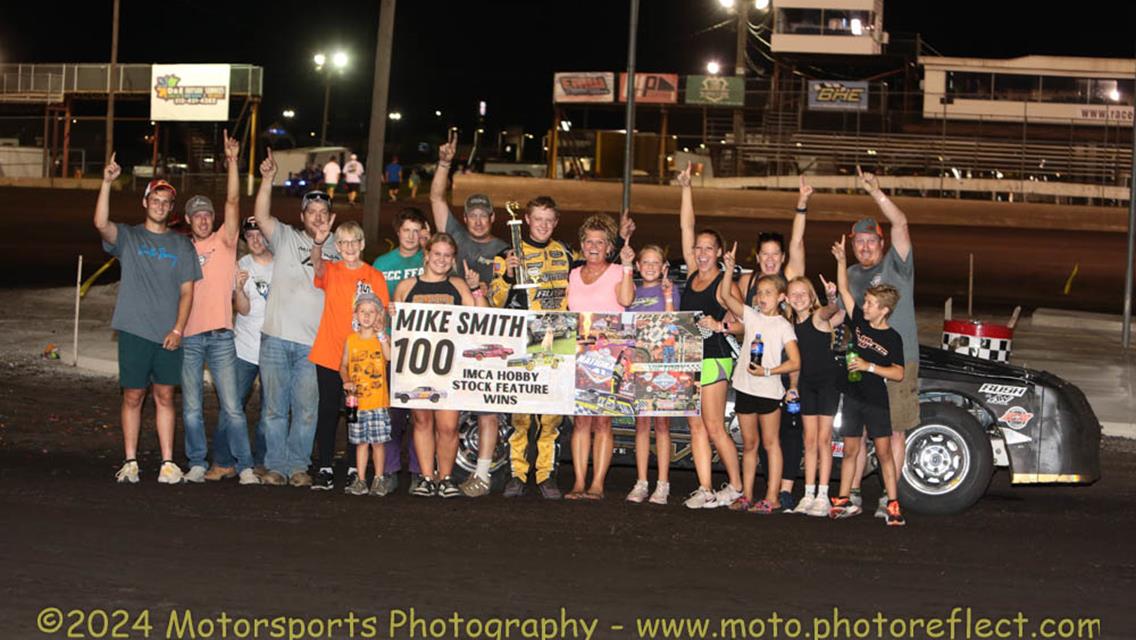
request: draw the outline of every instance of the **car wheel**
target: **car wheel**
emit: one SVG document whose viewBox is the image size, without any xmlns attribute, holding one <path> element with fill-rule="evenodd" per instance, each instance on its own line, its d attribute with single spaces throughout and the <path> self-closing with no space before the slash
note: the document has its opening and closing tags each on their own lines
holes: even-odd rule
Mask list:
<svg viewBox="0 0 1136 640">
<path fill-rule="evenodd" d="M 915 512 L 929 514 L 954 514 L 969 508 L 985 493 L 993 473 L 993 454 L 989 438 L 976 419 L 962 408 L 941 402 L 929 402 L 921 405 L 921 423 L 906 434 L 905 461 L 899 484 L 900 503 Z"/>
<path fill-rule="evenodd" d="M 482 362 L 484 355 L 481 353 L 479 353 L 475 355 L 475 360 L 480 362 L 481 360 Z"/>
<path fill-rule="evenodd" d="M 530 362 L 526 363 L 525 367 L 527 371 L 532 371 L 535 367 L 534 363 L 530 361 Z"/>
<path fill-rule="evenodd" d="M 480 435 L 477 416 L 469 412 L 462 412 L 459 419 L 458 432 L 459 443 L 453 474 L 454 479 L 459 483 L 466 479 L 475 471 L 479 454 Z M 512 430 L 508 414 L 496 414 L 498 427 L 498 441 L 493 453 L 490 469 L 491 492 L 501 491 L 510 474 L 508 438 Z"/>
<path fill-rule="evenodd" d="M 441 397 L 437 394 L 434 394 L 430 395 L 429 400 L 434 403 L 437 403 Z"/>
<path fill-rule="evenodd" d="M 409 396 L 405 394 L 400 394 L 396 397 L 400 402 L 406 404 L 409 400 Z"/>
</svg>

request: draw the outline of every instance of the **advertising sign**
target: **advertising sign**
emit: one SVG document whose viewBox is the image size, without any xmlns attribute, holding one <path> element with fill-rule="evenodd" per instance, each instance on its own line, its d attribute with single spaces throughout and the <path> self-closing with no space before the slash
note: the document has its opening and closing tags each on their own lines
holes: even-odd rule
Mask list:
<svg viewBox="0 0 1136 640">
<path fill-rule="evenodd" d="M 230 90 L 230 66 L 225 64 L 170 65 L 154 64 L 152 68 L 150 119 L 157 121 L 224 121 L 228 119 Z"/>
<path fill-rule="evenodd" d="M 553 101 L 557 103 L 608 103 L 614 101 L 614 74 L 610 72 L 564 72 L 554 74 L 554 82 Z"/>
<path fill-rule="evenodd" d="M 808 84 L 808 109 L 818 111 L 866 111 L 868 107 L 868 81 L 810 80 Z"/>
<path fill-rule="evenodd" d="M 744 106 L 744 79 L 734 76 L 698 75 L 686 76 L 685 93 L 685 104 L 693 104 L 731 106 Z"/>
<path fill-rule="evenodd" d="M 670 104 L 677 103 L 678 93 L 678 74 L 646 73 L 635 73 L 635 99 L 637 103 Z M 620 73 L 620 87 L 618 96 L 619 102 L 626 102 L 627 94 L 627 73 Z"/>
</svg>

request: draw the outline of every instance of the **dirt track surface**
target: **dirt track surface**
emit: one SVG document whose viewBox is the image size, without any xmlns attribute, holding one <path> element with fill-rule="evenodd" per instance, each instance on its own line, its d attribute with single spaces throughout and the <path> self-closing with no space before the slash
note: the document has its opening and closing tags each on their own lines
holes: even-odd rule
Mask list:
<svg viewBox="0 0 1136 640">
<path fill-rule="evenodd" d="M 913 224 L 911 231 L 915 245 L 917 304 L 939 307 L 948 296 L 955 296 L 956 310 L 965 304 L 969 253 L 975 257 L 975 305 L 986 307 L 1051 307 L 1120 313 L 1123 296 L 1126 241 L 1123 233 L 960 226 L 952 224 Z M 84 273 L 88 275 L 107 260 L 91 222 L 96 193 L 90 191 L 19 188 L 0 188 L 0 202 L 4 203 L 0 221 L 0 286 L 56 286 L 74 283 L 76 255 L 84 254 Z M 750 255 L 758 231 L 778 231 L 788 235 L 791 222 L 788 204 L 782 213 L 765 218 L 743 217 L 705 217 L 698 224 L 717 227 L 729 242 L 739 240 L 739 255 Z M 828 247 L 851 226 L 845 221 L 825 221 L 812 217 L 806 230 L 807 272 L 833 274 L 835 268 Z M 672 214 L 637 214 L 638 229 L 632 245 L 653 242 L 669 247 L 672 258 L 680 258 L 676 199 Z M 112 194 L 112 220 L 133 223 L 143 220 L 138 193 L 116 192 Z M 416 205 L 429 214 L 429 203 L 423 199 L 383 205 L 380 249 L 386 251 L 391 215 L 403 206 Z M 576 246 L 576 229 L 587 213 L 564 211 L 556 236 Z M 297 224 L 299 199 L 279 196 L 273 202 L 273 214 Z M 337 205 L 338 220 L 361 219 L 363 209 Z M 496 232 L 505 238 L 507 215 L 499 214 Z M 243 198 L 242 215 L 251 215 L 252 199 Z M 1077 271 L 1067 296 L 1064 288 L 1075 267 Z M 117 279 L 117 269 L 112 269 L 100 282 Z"/>
<path fill-rule="evenodd" d="M 1136 638 L 1136 616 L 1131 607 L 1136 568 L 1132 545 L 1136 443 L 1112 439 L 1103 442 L 1102 480 L 1090 487 L 1009 487 L 1005 472 L 996 475 L 987 497 L 965 514 L 945 518 L 910 515 L 907 528 L 891 530 L 869 515 L 840 522 L 786 515 L 764 517 L 720 511 L 687 511 L 675 500 L 667 507 L 626 505 L 621 499 L 634 480 L 633 470 L 618 467 L 609 478 L 607 501 L 547 503 L 532 495 L 510 502 L 496 495 L 481 500 L 355 497 L 290 488 L 238 487 L 235 482 L 173 487 L 156 484 L 157 444 L 151 426 L 143 426 L 141 485 L 116 486 L 112 476 L 121 458 L 117 387 L 114 379 L 82 377 L 48 364 L 4 361 L 6 383 L 0 390 L 0 567 L 0 638 L 63 638 L 35 631 L 36 614 L 44 608 L 149 610 L 159 638 L 171 611 L 191 609 L 196 616 L 343 616 L 352 610 L 386 619 L 388 609 L 414 607 L 420 615 L 509 616 L 558 616 L 560 608 L 602 621 L 595 638 L 634 638 L 636 616 L 766 617 L 775 610 L 782 616 L 831 616 L 834 606 L 845 616 L 947 616 L 953 606 L 975 607 L 975 616 L 1100 617 L 1103 638 Z M 677 472 L 672 494 L 681 496 L 696 486 L 692 472 Z M 866 504 L 873 504 L 879 487 L 874 478 L 865 481 Z M 561 468 L 561 487 L 570 483 L 570 470 Z M 179 419 L 177 458 L 183 460 Z M 153 424 L 148 407 L 143 424 Z"/>
</svg>

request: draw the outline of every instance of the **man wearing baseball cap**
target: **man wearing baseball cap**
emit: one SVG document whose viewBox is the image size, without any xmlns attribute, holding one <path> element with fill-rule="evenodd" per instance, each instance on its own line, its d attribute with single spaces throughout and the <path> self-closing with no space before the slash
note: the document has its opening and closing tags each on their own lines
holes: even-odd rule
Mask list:
<svg viewBox="0 0 1136 640">
<path fill-rule="evenodd" d="M 185 427 L 185 447 L 190 467 L 184 478 L 186 482 L 198 483 L 238 477 L 241 484 L 260 484 L 253 468 L 246 418 L 238 389 L 237 354 L 234 340 L 232 312 L 233 286 L 236 274 L 236 252 L 240 230 L 238 158 L 240 143 L 231 137 L 224 131 L 224 149 L 228 171 L 224 222 L 218 231 L 213 230 L 215 215 L 213 204 L 207 196 L 195 195 L 186 203 L 185 216 L 203 276 L 194 286 L 194 301 L 185 329 L 183 341 L 184 356 L 182 374 L 183 416 Z M 203 407 L 204 369 L 207 363 L 219 403 L 219 422 L 214 434 L 214 465 L 206 471 L 207 444 Z"/>
<path fill-rule="evenodd" d="M 152 180 L 146 188 L 142 203 L 146 213 L 144 223 L 133 226 L 109 221 L 109 198 L 111 185 L 122 173 L 113 153 L 103 175 L 94 215 L 94 225 L 103 240 L 103 249 L 120 260 L 122 273 L 112 324 L 118 335 L 119 378 L 123 391 L 121 413 L 125 460 L 115 477 L 119 483 L 138 483 L 139 466 L 136 458 L 142 407 L 148 387 L 152 386 L 156 417 L 156 426 L 162 458 L 157 481 L 169 484 L 181 483 L 183 473 L 173 460 L 173 441 L 175 430 L 174 389 L 181 381 L 182 355 L 181 342 L 193 299 L 194 281 L 201 279 L 201 270 L 190 242 L 183 236 L 169 230 L 167 224 L 177 191 L 165 180 Z"/>
<path fill-rule="evenodd" d="M 455 263 L 457 274 L 464 276 L 464 264 L 476 271 L 481 279 L 482 292 L 489 301 L 488 283 L 492 282 L 494 257 L 510 247 L 505 241 L 492 235 L 492 226 L 495 218 L 493 206 L 487 195 L 473 194 L 466 199 L 463 213 L 464 225 L 455 218 L 446 199 L 449 171 L 456 152 L 456 133 L 452 131 L 449 140 L 439 148 L 439 161 L 431 184 L 430 197 L 435 228 L 450 234 L 457 244 L 458 254 Z M 498 418 L 496 414 L 480 414 L 478 418 L 479 430 L 479 449 L 477 469 L 460 488 L 469 498 L 488 494 L 490 483 L 489 470 L 498 439 Z"/>
<path fill-rule="evenodd" d="M 890 225 L 890 249 L 887 245 L 883 231 L 874 218 L 863 218 L 853 225 L 851 236 L 853 252 L 858 263 L 848 267 L 849 287 L 857 304 L 862 306 L 866 289 L 879 284 L 888 284 L 896 288 L 901 296 L 889 319 L 890 324 L 901 336 L 903 343 L 904 377 L 902 381 L 887 384 L 892 424 L 892 452 L 897 471 L 902 473 L 905 453 L 905 432 L 918 424 L 920 419 L 918 388 L 919 343 L 913 299 L 914 281 L 914 262 L 913 249 L 905 213 L 880 190 L 877 176 L 857 169 L 861 186 L 875 201 Z M 876 512 L 877 517 L 886 518 L 886 496 L 883 496 Z M 859 485 L 859 475 L 854 474 L 854 491 Z M 864 462 L 862 457 L 858 462 L 857 473 L 861 472 Z"/>
</svg>

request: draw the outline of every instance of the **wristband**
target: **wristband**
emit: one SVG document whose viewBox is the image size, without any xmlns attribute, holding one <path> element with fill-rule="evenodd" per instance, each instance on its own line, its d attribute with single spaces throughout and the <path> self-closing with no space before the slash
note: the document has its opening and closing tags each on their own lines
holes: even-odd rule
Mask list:
<svg viewBox="0 0 1136 640">
<path fill-rule="evenodd" d="M 765 377 L 770 377 L 771 375 L 771 371 L 770 367 L 763 367 L 763 369 Z"/>
<path fill-rule="evenodd" d="M 722 332 L 724 332 L 728 333 L 729 331 L 729 322 L 723 319 L 722 324 Z"/>
<path fill-rule="evenodd" d="M 868 372 L 874 374 L 875 372 L 875 365 L 874 363 L 870 363 L 868 368 Z"/>
<path fill-rule="evenodd" d="M 633 273 L 634 271 L 634 267 L 629 265 L 624 265 L 622 268 L 625 273 Z"/>
<path fill-rule="evenodd" d="M 173 328 L 172 330 L 171 328 L 171 332 L 179 336 L 179 337 L 182 336 L 182 331 L 178 330 L 177 328 Z"/>
<path fill-rule="evenodd" d="M 798 207 L 795 209 L 796 213 L 802 214 L 806 214 L 807 212 L 807 207 Z"/>
<path fill-rule="evenodd" d="M 385 342 L 389 339 L 385 333 L 380 333 L 377 335 L 377 339 L 381 342 Z"/>
</svg>

